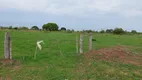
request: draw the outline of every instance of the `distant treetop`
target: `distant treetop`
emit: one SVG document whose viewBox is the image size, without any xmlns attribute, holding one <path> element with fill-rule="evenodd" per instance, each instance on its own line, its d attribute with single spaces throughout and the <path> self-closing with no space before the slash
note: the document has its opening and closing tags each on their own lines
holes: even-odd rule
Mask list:
<svg viewBox="0 0 142 80">
<path fill-rule="evenodd" d="M 42 26 L 43 30 L 54 31 L 58 31 L 58 27 L 59 28 L 57 24 L 55 23 L 49 23 L 45 24 Z"/>
</svg>

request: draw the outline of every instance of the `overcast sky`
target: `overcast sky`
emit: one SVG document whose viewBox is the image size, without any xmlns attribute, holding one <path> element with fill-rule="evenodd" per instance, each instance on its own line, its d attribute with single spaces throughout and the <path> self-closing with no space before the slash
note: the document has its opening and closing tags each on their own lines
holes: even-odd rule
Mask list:
<svg viewBox="0 0 142 80">
<path fill-rule="evenodd" d="M 123 28 L 127 30 L 133 30 L 142 31 L 142 0 L 0 0 L 0 25 L 3 26 L 11 26 L 9 25 L 18 26 L 26 26 L 30 27 L 34 25 L 36 25 L 40 27 L 45 23 L 51 22 L 55 22 L 61 27 L 65 27 L 71 29 L 81 30 L 86 29 L 98 30 L 112 28 L 119 27 Z"/>
</svg>

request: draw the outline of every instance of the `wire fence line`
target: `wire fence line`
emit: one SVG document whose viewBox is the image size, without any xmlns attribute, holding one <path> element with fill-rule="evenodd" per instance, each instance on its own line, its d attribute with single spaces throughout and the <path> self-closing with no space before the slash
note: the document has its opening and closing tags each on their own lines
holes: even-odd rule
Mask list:
<svg viewBox="0 0 142 80">
<path fill-rule="evenodd" d="M 92 33 L 89 34 L 91 35 L 86 34 L 88 35 L 81 33 L 79 34 L 77 34 L 71 38 L 68 39 L 67 37 L 63 38 L 64 37 L 60 38 L 59 37 L 55 38 L 49 38 L 45 40 L 42 40 L 46 43 L 43 45 L 43 51 L 46 51 L 43 53 L 54 53 L 58 54 L 62 56 L 63 55 L 69 55 L 67 56 L 71 55 L 82 54 L 84 53 L 92 50 Z M 27 39 L 27 40 L 23 42 L 26 44 L 30 43 L 29 42 L 29 41 L 32 42 L 34 41 L 32 39 L 31 41 Z M 42 51 L 39 52 L 42 53 Z M 32 44 L 31 47 L 33 46 Z M 31 52 L 26 52 L 29 53 Z M 11 46 L 10 48 L 12 48 Z M 46 50 L 47 49 L 49 50 Z"/>
<path fill-rule="evenodd" d="M 58 50 L 61 55 L 67 54 L 70 53 L 76 54 L 74 53 L 79 54 L 81 54 L 92 50 L 93 49 L 92 46 L 92 33 L 89 34 L 91 35 L 86 35 L 82 34 L 78 35 L 78 34 L 71 39 L 63 38 L 65 39 L 56 39 L 58 38 L 54 39 L 53 38 L 51 39 L 47 39 L 51 42 L 46 43 L 48 44 L 48 48 L 54 50 Z M 81 53 L 80 51 L 81 49 Z"/>
</svg>

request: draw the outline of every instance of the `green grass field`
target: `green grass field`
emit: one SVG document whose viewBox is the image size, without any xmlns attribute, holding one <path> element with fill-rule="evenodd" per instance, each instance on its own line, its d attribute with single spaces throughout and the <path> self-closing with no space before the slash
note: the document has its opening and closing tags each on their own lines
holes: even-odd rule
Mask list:
<svg viewBox="0 0 142 80">
<path fill-rule="evenodd" d="M 29 31 L 10 31 L 12 38 L 12 50 L 13 60 L 17 61 L 11 65 L 5 65 L 3 66 L 1 62 L 0 65 L 0 79 L 5 80 L 58 80 L 142 80 L 142 67 L 140 64 L 139 66 L 131 64 L 126 64 L 119 62 L 110 62 L 102 60 L 91 60 L 91 67 L 86 65 L 90 62 L 84 58 L 84 55 L 77 55 L 76 52 L 76 33 L 55 32 L 51 32 Z M 102 34 L 98 34 L 94 33 L 92 37 L 98 41 L 93 42 L 93 49 L 96 50 L 103 48 L 115 46 L 120 45 L 131 46 L 130 49 L 133 53 L 133 54 L 141 56 L 142 54 L 142 35 L 124 35 Z M 4 36 L 6 31 L 0 31 L 0 59 L 4 59 Z M 38 59 L 34 60 L 34 56 L 36 45 L 36 41 L 38 40 L 43 40 L 45 44 L 43 46 L 42 50 L 37 52 L 37 58 Z M 84 48 L 85 52 L 88 52 L 88 36 L 84 36 Z M 60 49 L 62 50 L 61 51 L 63 55 L 60 55 Z"/>
</svg>

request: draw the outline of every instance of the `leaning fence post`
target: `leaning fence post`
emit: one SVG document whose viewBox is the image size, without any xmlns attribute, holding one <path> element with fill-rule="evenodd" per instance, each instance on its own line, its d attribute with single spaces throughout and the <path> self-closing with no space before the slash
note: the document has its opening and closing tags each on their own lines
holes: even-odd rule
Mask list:
<svg viewBox="0 0 142 80">
<path fill-rule="evenodd" d="M 83 52 L 83 33 L 81 33 L 80 36 L 80 54 L 84 53 Z"/>
<path fill-rule="evenodd" d="M 11 51 L 12 53 L 12 48 L 10 47 L 12 47 L 10 33 L 8 32 L 7 31 L 5 35 L 4 48 L 4 55 L 5 59 L 12 59 L 12 54 Z"/>
<path fill-rule="evenodd" d="M 89 51 L 93 50 L 92 49 L 92 33 L 93 32 L 89 33 Z"/>
<path fill-rule="evenodd" d="M 79 49 L 79 44 L 78 37 L 78 33 L 76 36 L 76 53 L 77 55 L 79 51 L 78 47 Z"/>
</svg>

